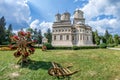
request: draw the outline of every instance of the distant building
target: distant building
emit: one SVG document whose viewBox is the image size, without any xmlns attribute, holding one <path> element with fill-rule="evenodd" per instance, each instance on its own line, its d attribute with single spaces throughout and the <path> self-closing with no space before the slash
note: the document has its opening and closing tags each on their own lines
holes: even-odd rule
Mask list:
<svg viewBox="0 0 120 80">
<path fill-rule="evenodd" d="M 48 39 L 44 37 L 43 39 L 42 37 L 42 43 L 48 43 Z"/>
<path fill-rule="evenodd" d="M 85 24 L 85 18 L 83 16 L 83 12 L 80 10 L 76 10 L 74 13 L 74 18 L 72 22 L 71 23 L 70 17 L 70 13 L 68 12 L 63 13 L 62 15 L 58 13 L 55 15 L 55 19 L 56 18 L 54 23 L 53 24 L 52 29 L 53 27 L 52 32 L 52 45 L 55 46 L 88 46 L 93 45 L 92 38 L 92 28 L 88 25 Z"/>
</svg>

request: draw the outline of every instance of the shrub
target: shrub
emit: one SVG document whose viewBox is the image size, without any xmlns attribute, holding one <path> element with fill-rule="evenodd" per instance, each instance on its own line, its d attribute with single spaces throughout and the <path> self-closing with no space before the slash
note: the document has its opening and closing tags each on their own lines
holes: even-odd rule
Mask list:
<svg viewBox="0 0 120 80">
<path fill-rule="evenodd" d="M 107 47 L 115 47 L 117 45 L 115 44 L 108 44 Z"/>
<path fill-rule="evenodd" d="M 103 43 L 98 46 L 101 48 L 106 48 L 108 46 L 104 43 Z"/>
<path fill-rule="evenodd" d="M 7 40 L 6 42 L 2 42 L 2 45 L 8 45 L 9 43 Z"/>
<path fill-rule="evenodd" d="M 53 49 L 53 46 L 49 43 L 44 43 L 43 46 L 46 46 L 48 50 L 51 49 Z"/>
</svg>

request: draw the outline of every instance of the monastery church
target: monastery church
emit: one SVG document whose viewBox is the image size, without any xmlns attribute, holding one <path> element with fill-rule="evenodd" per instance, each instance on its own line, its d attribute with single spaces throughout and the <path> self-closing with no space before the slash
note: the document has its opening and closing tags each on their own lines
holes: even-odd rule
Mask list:
<svg viewBox="0 0 120 80">
<path fill-rule="evenodd" d="M 93 45 L 92 38 L 92 28 L 88 25 L 85 24 L 85 18 L 83 16 L 83 11 L 79 10 L 77 10 L 74 12 L 74 16 L 73 21 L 70 20 L 70 16 L 71 16 L 69 12 L 66 12 L 62 14 L 57 13 L 55 16 L 55 21 L 52 26 L 52 45 L 55 46 L 91 46 Z"/>
</svg>

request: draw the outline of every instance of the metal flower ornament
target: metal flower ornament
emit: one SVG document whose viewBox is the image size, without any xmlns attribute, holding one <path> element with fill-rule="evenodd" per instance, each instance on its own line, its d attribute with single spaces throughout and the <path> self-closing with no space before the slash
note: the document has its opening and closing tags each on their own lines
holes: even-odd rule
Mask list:
<svg viewBox="0 0 120 80">
<path fill-rule="evenodd" d="M 20 31 L 19 30 L 18 35 L 15 35 L 11 37 L 12 41 L 16 43 L 12 46 L 18 47 L 17 48 L 17 49 L 14 54 L 15 57 L 17 58 L 21 57 L 20 58 L 17 63 L 17 64 L 22 63 L 26 63 L 30 60 L 29 57 L 29 56 L 35 52 L 35 50 L 33 46 L 34 42 L 35 41 L 32 41 L 31 37 L 31 33 L 29 32 Z"/>
</svg>

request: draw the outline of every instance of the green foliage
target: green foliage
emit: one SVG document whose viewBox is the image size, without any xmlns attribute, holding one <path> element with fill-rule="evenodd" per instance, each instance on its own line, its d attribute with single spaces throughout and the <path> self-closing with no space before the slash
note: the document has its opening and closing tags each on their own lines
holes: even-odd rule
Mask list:
<svg viewBox="0 0 120 80">
<path fill-rule="evenodd" d="M 46 46 L 48 50 L 51 49 L 53 49 L 53 45 L 52 47 L 51 43 L 43 43 L 45 44 L 42 44 Z"/>
<path fill-rule="evenodd" d="M 118 45 L 120 40 L 119 41 L 119 37 L 118 34 L 115 34 L 114 37 L 114 41 L 116 45 Z"/>
<path fill-rule="evenodd" d="M 40 29 L 39 28 L 38 35 L 38 44 L 42 44 L 42 33 Z"/>
<path fill-rule="evenodd" d="M 109 32 L 108 31 L 107 29 L 105 32 L 104 39 L 105 37 L 105 43 L 107 43 L 110 36 Z"/>
<path fill-rule="evenodd" d="M 107 44 L 107 47 L 113 47 L 117 46 L 115 43 L 113 44 Z"/>
<path fill-rule="evenodd" d="M 68 47 L 60 46 L 58 47 L 54 47 L 55 50 L 59 49 L 58 50 L 60 49 L 61 50 L 74 50 L 87 49 L 96 49 L 100 47 L 96 46 L 78 46 Z"/>
<path fill-rule="evenodd" d="M 44 34 L 44 36 L 48 39 L 48 43 L 51 43 L 52 41 L 52 34 L 50 28 L 48 28 L 47 33 Z"/>
<path fill-rule="evenodd" d="M 112 35 L 111 34 L 107 40 L 107 44 L 113 44 L 114 43 Z"/>
<path fill-rule="evenodd" d="M 55 48 L 55 45 L 53 49 L 56 50 L 72 50 L 72 47 L 68 47 L 62 46 L 56 46 Z"/>
<path fill-rule="evenodd" d="M 92 32 L 92 34 L 93 44 L 95 44 L 95 32 Z"/>
<path fill-rule="evenodd" d="M 5 26 L 6 24 L 4 16 L 0 18 L 0 44 L 3 44 L 1 43 L 5 41 L 5 37 L 6 33 L 5 32 Z"/>
<path fill-rule="evenodd" d="M 106 48 L 108 46 L 104 43 L 103 43 L 98 46 L 101 48 Z"/>
<path fill-rule="evenodd" d="M 77 46 L 73 46 L 72 49 L 74 50 L 76 50 L 81 49 Z"/>
<path fill-rule="evenodd" d="M 34 32 L 32 28 L 28 28 L 26 31 L 31 33 L 32 34 Z"/>
<path fill-rule="evenodd" d="M 7 40 L 10 44 L 11 41 L 10 37 L 13 35 L 12 30 L 12 25 L 11 23 L 8 27 L 8 29 L 6 31 L 6 42 Z"/>
<path fill-rule="evenodd" d="M 100 44 L 100 40 L 97 30 L 94 32 L 95 38 L 95 42 L 98 46 Z"/>
</svg>

